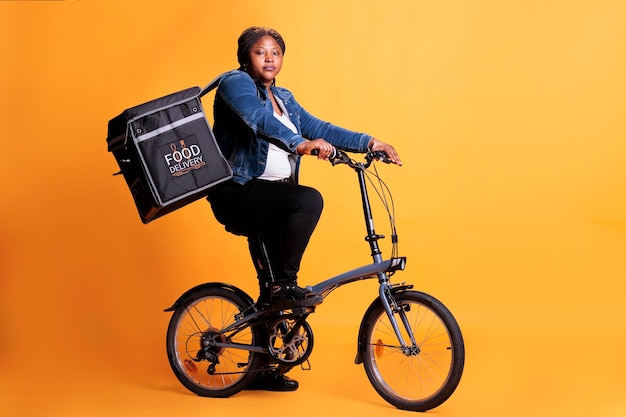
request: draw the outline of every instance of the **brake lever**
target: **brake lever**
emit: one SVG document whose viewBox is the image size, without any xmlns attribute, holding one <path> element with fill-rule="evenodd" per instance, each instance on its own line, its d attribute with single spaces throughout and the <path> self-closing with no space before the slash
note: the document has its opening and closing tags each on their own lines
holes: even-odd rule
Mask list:
<svg viewBox="0 0 626 417">
<path fill-rule="evenodd" d="M 344 152 L 334 147 L 331 155 L 329 155 L 328 159 L 333 166 L 337 164 L 343 163 L 348 164 L 352 162 L 351 158 Z M 310 152 L 312 156 L 316 156 L 320 154 L 318 149 L 314 149 Z"/>
<path fill-rule="evenodd" d="M 342 163 L 350 165 L 353 162 L 351 158 L 344 152 L 338 149 L 334 148 L 334 152 L 330 157 L 329 155 L 329 160 L 333 166 L 337 164 L 341 164 Z"/>
<path fill-rule="evenodd" d="M 368 154 L 367 159 L 371 161 L 375 159 L 387 164 L 391 164 L 392 162 L 391 160 L 384 151 L 380 150 L 376 151 L 369 151 Z"/>
</svg>

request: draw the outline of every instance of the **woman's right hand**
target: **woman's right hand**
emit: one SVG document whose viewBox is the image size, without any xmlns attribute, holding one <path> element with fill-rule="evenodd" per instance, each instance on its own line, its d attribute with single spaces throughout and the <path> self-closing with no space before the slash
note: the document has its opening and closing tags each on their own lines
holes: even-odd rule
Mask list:
<svg viewBox="0 0 626 417">
<path fill-rule="evenodd" d="M 322 138 L 318 138 L 304 142 L 297 146 L 296 151 L 301 155 L 311 155 L 315 149 L 318 151 L 317 155 L 318 159 L 327 160 L 334 152 L 334 147 L 329 143 Z"/>
</svg>

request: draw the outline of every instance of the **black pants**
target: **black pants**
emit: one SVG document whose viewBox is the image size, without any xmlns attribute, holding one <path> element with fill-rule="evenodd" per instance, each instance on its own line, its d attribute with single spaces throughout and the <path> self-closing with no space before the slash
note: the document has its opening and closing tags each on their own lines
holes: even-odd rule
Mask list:
<svg viewBox="0 0 626 417">
<path fill-rule="evenodd" d="M 274 182 L 259 180 L 252 180 L 242 186 L 230 180 L 212 189 L 208 197 L 217 220 L 230 232 L 248 237 L 250 251 L 262 288 L 269 278 L 259 264 L 260 252 L 258 236 L 262 237 L 268 252 L 276 284 L 296 282 L 302 257 L 321 214 L 323 206 L 323 200 L 321 194 L 313 188 L 285 182 Z"/>
</svg>

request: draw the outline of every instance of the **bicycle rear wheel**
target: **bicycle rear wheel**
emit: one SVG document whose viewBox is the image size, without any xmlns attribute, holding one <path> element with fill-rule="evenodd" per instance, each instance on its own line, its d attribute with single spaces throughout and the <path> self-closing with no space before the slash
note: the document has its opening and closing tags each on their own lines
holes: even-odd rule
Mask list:
<svg viewBox="0 0 626 417">
<path fill-rule="evenodd" d="M 259 339 L 255 328 L 247 325 L 225 333 L 220 331 L 234 323 L 236 315 L 249 306 L 249 302 L 232 291 L 219 287 L 200 288 L 188 296 L 174 312 L 169 324 L 166 339 L 167 350 L 169 362 L 176 377 L 186 388 L 200 396 L 217 397 L 228 397 L 246 388 L 254 377 L 261 360 L 261 355 L 241 348 L 217 347 L 211 344 L 211 339 L 223 343 L 237 343 L 245 345 L 255 345 Z"/>
<path fill-rule="evenodd" d="M 364 368 L 369 380 L 377 392 L 389 403 L 400 409 L 415 411 L 427 411 L 440 405 L 450 397 L 458 385 L 464 368 L 465 350 L 461 331 L 456 321 L 448 309 L 440 302 L 428 294 L 415 291 L 406 291 L 393 294 L 400 311 L 394 314 L 406 343 L 412 345 L 403 324 L 402 314 L 404 315 L 417 344 L 404 349 L 400 345 L 382 304 L 379 299 L 371 305 L 364 318 L 360 342 Z"/>
</svg>

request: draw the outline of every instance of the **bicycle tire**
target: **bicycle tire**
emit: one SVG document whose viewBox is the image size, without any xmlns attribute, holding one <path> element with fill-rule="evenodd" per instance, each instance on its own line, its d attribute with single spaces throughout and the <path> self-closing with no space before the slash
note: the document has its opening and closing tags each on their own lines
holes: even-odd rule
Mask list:
<svg viewBox="0 0 626 417">
<path fill-rule="evenodd" d="M 380 300 L 375 300 L 364 316 L 360 343 L 364 368 L 370 383 L 382 398 L 399 409 L 422 412 L 435 408 L 447 400 L 457 388 L 463 371 L 465 359 L 465 348 L 460 328 L 450 311 L 439 301 L 430 295 L 416 291 L 403 291 L 393 294 L 396 303 L 406 315 L 419 349 L 415 349 L 411 352 L 403 352 Z M 411 343 L 397 312 L 396 315 L 401 332 L 407 343 Z"/>
<path fill-rule="evenodd" d="M 202 340 L 207 334 L 221 330 L 235 322 L 235 315 L 250 306 L 250 302 L 230 290 L 219 287 L 205 287 L 192 292 L 178 305 L 169 322 L 166 339 L 167 352 L 170 365 L 177 379 L 188 389 L 199 396 L 212 397 L 229 397 L 246 388 L 255 376 L 262 359 L 260 354 L 241 349 L 229 348 L 209 348 L 209 352 L 217 357 L 219 362 L 214 364 L 214 374 L 208 373 L 212 362 L 205 358 L 206 354 L 202 349 Z M 223 340 L 251 345 L 255 345 L 260 339 L 258 331 L 255 326 L 247 326 L 229 335 L 221 336 Z"/>
</svg>

